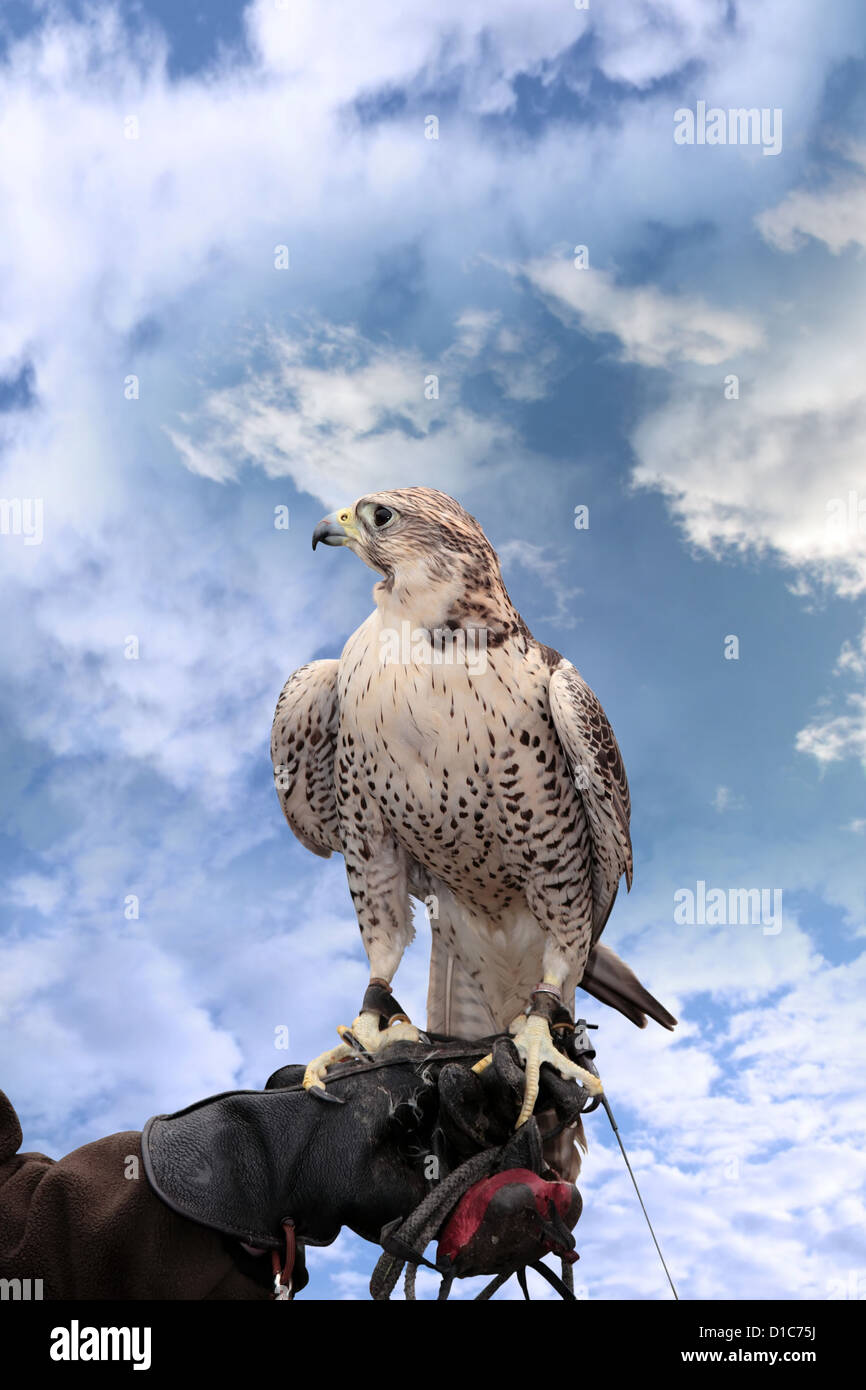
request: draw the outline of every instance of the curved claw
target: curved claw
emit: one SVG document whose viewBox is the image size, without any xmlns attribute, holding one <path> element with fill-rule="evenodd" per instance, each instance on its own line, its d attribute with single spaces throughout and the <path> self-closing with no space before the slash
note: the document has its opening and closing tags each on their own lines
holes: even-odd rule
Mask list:
<svg viewBox="0 0 866 1390">
<path fill-rule="evenodd" d="M 366 1059 L 386 1045 L 400 1041 L 418 1041 L 422 1036 L 417 1028 L 406 1020 L 395 1023 L 390 1028 L 380 1029 L 378 1015 L 370 1012 L 362 1012 L 349 1027 L 341 1025 L 336 1029 L 342 1041 L 337 1046 L 322 1053 L 307 1065 L 302 1082 L 302 1087 L 318 1099 L 344 1104 L 341 1099 L 328 1093 L 326 1089 L 326 1073 L 329 1067 L 348 1058 Z"/>
<path fill-rule="evenodd" d="M 351 1053 L 359 1055 L 369 1055 L 368 1050 L 360 1039 L 357 1038 L 350 1027 L 343 1025 L 338 1025 L 337 1031 L 343 1042 L 349 1049 Z"/>
<path fill-rule="evenodd" d="M 558 1051 L 554 1045 L 547 1020 L 540 1015 L 519 1016 L 510 1027 L 518 1053 L 524 1062 L 526 1077 L 523 1103 L 515 1128 L 519 1129 L 532 1115 L 539 1092 L 541 1063 L 546 1062 L 564 1079 L 577 1081 L 593 1096 L 602 1094 L 602 1085 L 598 1077 L 585 1070 Z"/>
<path fill-rule="evenodd" d="M 306 1088 L 310 1095 L 321 1101 L 342 1105 L 346 1103 L 345 1099 L 338 1096 L 328 1091 L 322 1083 L 315 1083 Z"/>
<path fill-rule="evenodd" d="M 357 1054 L 354 1049 L 342 1042 L 335 1047 L 327 1050 L 314 1059 L 307 1065 L 302 1082 L 303 1089 L 315 1094 L 317 1098 L 330 1100 L 337 1099 L 326 1092 L 325 1077 L 328 1068 L 338 1062 Z"/>
</svg>

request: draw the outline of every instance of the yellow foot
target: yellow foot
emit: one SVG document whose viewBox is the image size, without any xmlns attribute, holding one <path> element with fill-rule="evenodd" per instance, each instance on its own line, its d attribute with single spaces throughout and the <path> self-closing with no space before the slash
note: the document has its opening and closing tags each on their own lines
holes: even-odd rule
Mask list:
<svg viewBox="0 0 866 1390">
<path fill-rule="evenodd" d="M 379 1015 L 372 1012 L 362 1012 L 349 1028 L 340 1025 L 336 1031 L 344 1041 L 315 1058 L 307 1065 L 302 1084 L 304 1089 L 314 1091 L 328 1098 L 325 1086 L 325 1075 L 329 1067 L 340 1061 L 364 1054 L 375 1054 L 384 1047 L 400 1041 L 419 1041 L 420 1031 L 405 1018 L 384 1029 L 379 1029 Z"/>
<path fill-rule="evenodd" d="M 541 1016 L 520 1014 L 511 1024 L 509 1030 L 513 1037 L 518 1052 L 524 1063 L 526 1078 L 523 1104 L 515 1128 L 519 1129 L 532 1115 L 538 1095 L 540 1066 L 544 1062 L 549 1063 L 561 1077 L 579 1082 L 592 1096 L 600 1095 L 603 1089 L 599 1078 L 582 1068 L 558 1050 L 554 1045 L 547 1020 Z"/>
</svg>

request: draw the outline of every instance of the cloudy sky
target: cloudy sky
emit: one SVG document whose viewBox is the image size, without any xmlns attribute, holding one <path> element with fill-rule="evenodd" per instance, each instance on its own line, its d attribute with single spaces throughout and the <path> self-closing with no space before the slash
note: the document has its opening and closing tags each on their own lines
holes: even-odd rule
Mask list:
<svg viewBox="0 0 866 1390">
<path fill-rule="evenodd" d="M 323 513 L 374 488 L 426 483 L 453 493 L 481 520 L 501 555 L 508 589 L 536 635 L 568 654 L 600 696 L 620 740 L 632 788 L 635 885 L 616 907 L 606 936 L 682 1021 L 674 1036 L 642 1031 L 583 995 L 577 1007 L 598 1024 L 599 1064 L 682 1297 L 866 1297 L 861 1016 L 866 972 L 866 414 L 863 360 L 866 134 L 862 7 L 854 0 L 605 0 L 353 5 L 326 0 L 214 0 L 87 5 L 7 0 L 0 13 L 0 738 L 2 742 L 0 1080 L 23 1116 L 25 1146 L 57 1154 L 224 1088 L 259 1086 L 284 1061 L 274 1030 L 288 1026 L 293 1061 L 317 1054 L 354 1015 L 367 975 L 340 860 L 318 861 L 292 839 L 276 803 L 267 747 L 280 685 L 304 660 L 336 653 L 370 608 L 371 575 L 347 552 L 310 552 L 310 530 Z M 583 1174 L 577 1285 L 587 1299 L 669 1297 L 620 1158 L 596 1115 Z M 782 924 L 676 921 L 675 894 L 698 887 L 782 893 Z M 363 1298 L 376 1251 L 352 1236 L 313 1256 L 315 1296 Z M 778 143 L 698 142 L 700 109 L 764 111 Z M 427 941 L 423 919 L 396 981 L 401 1002 L 423 1019 Z M 674 140 L 683 109 L 695 113 L 695 143 Z"/>
</svg>

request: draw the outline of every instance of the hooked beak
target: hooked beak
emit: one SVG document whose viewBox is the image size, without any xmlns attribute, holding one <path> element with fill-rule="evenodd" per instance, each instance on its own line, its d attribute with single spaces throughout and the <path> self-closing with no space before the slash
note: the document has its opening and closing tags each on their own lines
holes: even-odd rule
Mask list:
<svg viewBox="0 0 866 1390">
<path fill-rule="evenodd" d="M 312 537 L 312 547 L 314 551 L 320 542 L 329 546 L 337 546 L 346 544 L 358 534 L 357 529 L 354 524 L 353 515 L 351 508 L 344 508 L 333 512 L 324 518 L 316 525 Z"/>
</svg>

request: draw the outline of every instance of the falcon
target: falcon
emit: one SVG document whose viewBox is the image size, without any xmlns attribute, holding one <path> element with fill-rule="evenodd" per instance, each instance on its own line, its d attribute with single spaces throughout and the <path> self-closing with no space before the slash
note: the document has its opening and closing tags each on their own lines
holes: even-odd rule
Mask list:
<svg viewBox="0 0 866 1390">
<path fill-rule="evenodd" d="M 360 1048 L 369 1053 L 421 1034 L 398 1008 L 381 1007 L 413 932 L 410 897 L 426 902 L 432 930 L 427 1029 L 470 1040 L 509 1030 L 525 1068 L 525 1091 L 518 1127 L 534 1112 L 542 1062 L 598 1095 L 602 1083 L 555 1047 L 550 1022 L 572 1008 L 577 985 L 644 1028 L 648 1016 L 669 1029 L 677 1022 L 614 952 L 599 942 L 623 876 L 631 887 L 630 796 L 623 762 L 612 729 L 596 696 L 570 661 L 534 638 L 507 594 L 496 553 L 476 519 L 449 495 L 421 486 L 369 494 L 324 518 L 314 529 L 312 545 L 345 546 L 381 577 L 373 588 L 374 610 L 348 640 L 340 657 L 303 665 L 284 685 L 275 713 L 271 748 L 278 794 L 289 826 L 306 847 L 320 856 L 341 852 L 371 974 L 371 986 L 352 1028 L 338 1028 L 342 1041 L 307 1066 L 303 1085 L 325 1097 L 327 1068 Z"/>
</svg>

